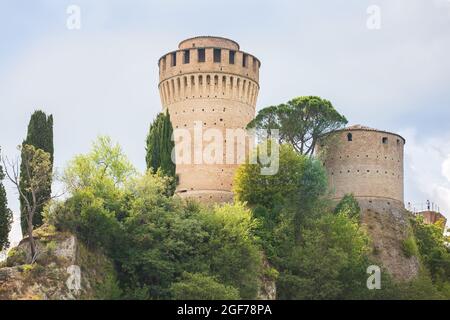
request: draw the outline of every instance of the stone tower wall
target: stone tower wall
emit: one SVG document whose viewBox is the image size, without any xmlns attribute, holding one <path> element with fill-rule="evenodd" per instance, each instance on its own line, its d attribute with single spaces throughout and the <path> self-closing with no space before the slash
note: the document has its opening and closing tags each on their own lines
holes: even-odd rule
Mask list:
<svg viewBox="0 0 450 320">
<path fill-rule="evenodd" d="M 166 54 L 159 60 L 160 78 L 159 86 L 161 101 L 164 109 L 169 111 L 174 129 L 187 129 L 194 138 L 194 127 L 196 122 L 201 124 L 203 131 L 214 128 L 220 130 L 223 135 L 224 153 L 227 147 L 226 129 L 243 129 L 255 117 L 255 109 L 259 88 L 259 73 L 260 63 L 257 58 L 249 54 L 239 51 L 239 45 L 234 41 L 217 37 L 197 37 L 180 42 L 179 50 Z M 227 163 L 224 156 L 223 164 L 177 164 L 177 173 L 179 177 L 177 192 L 180 196 L 195 198 L 204 202 L 223 202 L 232 200 L 232 184 L 234 173 L 238 165 Z M 196 149 L 200 146 L 192 140 L 192 159 Z M 237 153 L 238 141 L 227 141 L 234 144 L 233 148 Z M 204 61 L 202 61 L 202 53 L 204 49 Z M 204 141 L 203 148 L 208 145 Z"/>
<path fill-rule="evenodd" d="M 354 129 L 346 129 L 333 133 L 329 138 L 326 147 L 322 146 L 325 167 L 328 173 L 330 188 L 333 193 L 333 198 L 339 200 L 346 194 L 352 193 L 358 198 L 370 201 L 379 199 L 384 200 L 388 203 L 395 202 L 403 207 L 404 197 L 404 173 L 403 169 L 405 140 L 400 136 L 395 134 L 376 130 Z"/>
</svg>

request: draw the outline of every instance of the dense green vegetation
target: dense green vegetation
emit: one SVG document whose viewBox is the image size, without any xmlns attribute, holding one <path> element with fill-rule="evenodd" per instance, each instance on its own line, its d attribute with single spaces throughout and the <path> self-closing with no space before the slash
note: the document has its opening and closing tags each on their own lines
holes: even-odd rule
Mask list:
<svg viewBox="0 0 450 320">
<path fill-rule="evenodd" d="M 385 272 L 382 281 L 382 290 L 371 291 L 366 288 L 367 267 L 373 264 L 370 257 L 371 250 L 370 241 L 364 229 L 360 224 L 360 207 L 352 195 L 347 195 L 334 207 L 327 199 L 326 175 L 319 161 L 296 152 L 291 145 L 285 144 L 280 146 L 279 173 L 273 176 L 259 175 L 262 165 L 258 164 L 245 164 L 240 167 L 235 177 L 235 191 L 238 199 L 246 202 L 259 222 L 256 232 L 269 262 L 279 271 L 277 283 L 278 299 L 397 299 L 450 298 L 448 293 L 449 269 L 448 257 L 449 251 L 445 244 L 442 228 L 424 225 L 417 220 L 414 224 L 414 236 L 403 244 L 410 255 L 418 254 L 423 258 L 425 266 L 420 277 L 408 283 L 396 283 Z M 416 252 L 416 238 L 420 252 Z"/>
<path fill-rule="evenodd" d="M 244 164 L 237 172 L 235 182 L 235 192 L 239 200 L 246 201 L 253 210 L 254 215 L 260 222 L 258 232 L 269 261 L 280 272 L 278 280 L 278 296 L 282 299 L 315 299 L 326 298 L 331 299 L 356 297 L 356 292 L 364 290 L 367 277 L 366 270 L 368 263 L 368 238 L 358 225 L 359 209 L 354 199 L 350 196 L 343 200 L 336 211 L 332 211 L 331 204 L 326 200 L 327 185 L 325 172 L 319 162 L 305 155 L 299 155 L 289 144 L 280 146 L 280 168 L 277 175 L 267 176 L 256 174 L 260 169 L 260 164 Z"/>
<path fill-rule="evenodd" d="M 0 164 L 0 251 L 9 248 L 9 243 L 8 236 L 11 229 L 12 219 L 13 219 L 11 210 L 7 206 L 7 198 L 5 189 L 3 185 L 3 180 L 5 176 L 3 170 L 1 163 Z"/>
<path fill-rule="evenodd" d="M 92 248 L 101 248 L 115 261 L 124 298 L 154 299 L 183 297 L 245 298 L 251 299 L 256 297 L 259 285 L 258 280 L 262 270 L 261 252 L 254 234 L 256 223 L 249 210 L 240 204 L 228 205 L 212 208 L 203 208 L 194 203 L 184 202 L 170 195 L 171 177 L 149 171 L 143 175 L 138 174 L 125 157 L 118 146 L 111 143 L 109 139 L 103 137 L 98 140 L 89 154 L 77 156 L 70 164 L 64 174 L 64 179 L 71 193 L 70 199 L 52 205 L 46 214 L 46 221 L 61 230 L 68 230 L 76 233 L 82 241 Z M 207 285 L 196 295 L 196 289 L 202 284 Z"/>
<path fill-rule="evenodd" d="M 449 237 L 444 235 L 443 230 L 444 226 L 439 223 L 433 225 L 425 224 L 423 221 L 423 217 L 419 216 L 411 221 L 416 244 L 416 249 L 421 257 L 422 261 L 434 284 L 440 292 L 443 295 L 450 299 L 450 256 Z"/>
<path fill-rule="evenodd" d="M 54 152 L 53 139 L 53 116 L 51 115 L 47 116 L 43 111 L 37 110 L 32 115 L 28 127 L 26 139 L 23 141 L 22 146 L 29 145 L 41 150 L 49 154 L 52 167 L 53 167 L 53 156 Z M 39 205 L 33 218 L 33 226 L 36 227 L 42 225 L 43 221 L 42 214 L 46 201 L 50 200 L 51 194 L 51 180 L 47 185 L 42 187 L 40 192 L 36 196 L 36 201 Z M 29 182 L 30 178 L 27 173 L 25 166 L 25 161 L 22 160 L 20 170 L 20 188 L 25 195 L 29 202 L 33 201 L 32 196 L 29 190 Z M 27 218 L 28 214 L 26 208 L 26 202 L 24 197 L 20 196 L 21 220 L 22 231 L 25 236 L 28 228 L 27 223 Z M 22 159 L 24 156 L 22 153 Z"/>
<path fill-rule="evenodd" d="M 372 261 L 372 245 L 361 220 L 361 209 L 352 194 L 347 195 L 337 204 L 329 200 L 327 176 L 321 162 L 312 155 L 318 140 L 332 130 L 342 127 L 348 122 L 329 102 L 318 97 L 300 97 L 281 105 L 263 109 L 248 127 L 259 129 L 279 129 L 279 140 L 270 139 L 259 145 L 253 156 L 257 157 L 262 148 L 279 145 L 279 171 L 273 175 L 261 175 L 264 165 L 247 163 L 240 166 L 236 173 L 234 182 L 235 204 L 208 206 L 173 196 L 176 184 L 175 165 L 170 158 L 174 145 L 171 137 L 173 130 L 168 113 L 160 113 L 150 127 L 146 147 L 147 172 L 139 173 L 126 157 L 121 148 L 107 137 L 98 137 L 89 153 L 76 156 L 65 169 L 62 179 L 68 191 L 68 197 L 59 201 L 50 201 L 53 154 L 52 118 L 39 111 L 33 114 L 22 150 L 20 189 L 28 196 L 34 186 L 39 196 L 38 218 L 32 219 L 35 226 L 42 224 L 41 212 L 45 204 L 44 221 L 58 230 L 75 233 L 89 252 L 103 252 L 114 264 L 113 276 L 98 287 L 99 297 L 118 299 L 256 299 L 264 281 L 276 281 L 277 299 L 450 299 L 450 250 L 441 225 L 425 225 L 420 218 L 411 220 L 410 236 L 402 242 L 404 256 L 419 258 L 422 268 L 419 277 L 409 282 L 399 283 L 393 280 L 387 272 L 382 272 L 382 290 L 367 290 L 368 266 L 381 263 Z M 6 246 L 12 213 L 7 209 L 0 165 L 0 250 Z M 27 201 L 22 201 L 22 217 L 26 211 Z"/>
</svg>

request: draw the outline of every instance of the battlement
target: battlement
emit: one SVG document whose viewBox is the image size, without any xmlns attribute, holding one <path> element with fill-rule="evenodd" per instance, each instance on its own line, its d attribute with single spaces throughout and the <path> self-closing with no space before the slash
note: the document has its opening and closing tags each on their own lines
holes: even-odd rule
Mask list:
<svg viewBox="0 0 450 320">
<path fill-rule="evenodd" d="M 181 42 L 179 50 L 171 52 L 161 57 L 158 63 L 159 67 L 160 85 L 165 81 L 182 75 L 186 76 L 198 73 L 213 73 L 218 76 L 227 74 L 236 78 L 241 78 L 258 83 L 259 81 L 259 71 L 261 63 L 255 56 L 239 50 L 239 46 L 228 40 L 222 40 L 222 38 L 199 38 L 207 40 L 195 43 L 190 40 L 187 42 Z M 195 47 L 190 46 L 195 45 Z"/>
</svg>

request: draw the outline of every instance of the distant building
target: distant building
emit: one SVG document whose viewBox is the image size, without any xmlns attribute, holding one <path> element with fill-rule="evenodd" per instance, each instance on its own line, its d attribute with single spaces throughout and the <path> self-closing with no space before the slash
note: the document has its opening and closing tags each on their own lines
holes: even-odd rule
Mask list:
<svg viewBox="0 0 450 320">
<path fill-rule="evenodd" d="M 429 224 L 435 224 L 440 221 L 442 221 L 444 226 L 446 225 L 447 219 L 441 213 L 434 211 L 427 210 L 427 211 L 420 212 L 417 214 L 423 216 L 424 220 L 424 223 Z"/>
</svg>

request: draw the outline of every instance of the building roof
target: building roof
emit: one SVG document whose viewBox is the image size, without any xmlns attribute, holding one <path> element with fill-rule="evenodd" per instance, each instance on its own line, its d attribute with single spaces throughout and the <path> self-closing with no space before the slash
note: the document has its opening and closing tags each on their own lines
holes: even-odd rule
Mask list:
<svg viewBox="0 0 450 320">
<path fill-rule="evenodd" d="M 364 126 L 360 124 L 355 124 L 357 125 L 352 125 L 344 128 L 342 129 L 336 130 L 337 132 L 342 131 L 370 131 L 384 133 L 394 135 L 400 137 L 406 144 L 406 139 L 404 138 L 400 135 L 399 134 L 383 130 L 380 130 L 366 126 Z"/>
<path fill-rule="evenodd" d="M 179 43 L 179 47 L 180 49 L 183 43 L 197 39 L 203 39 L 201 38 L 210 39 L 218 39 L 228 41 L 235 44 L 237 46 L 237 50 L 240 50 L 240 46 L 239 43 L 231 39 L 219 36 L 196 36 L 184 40 Z"/>
</svg>

